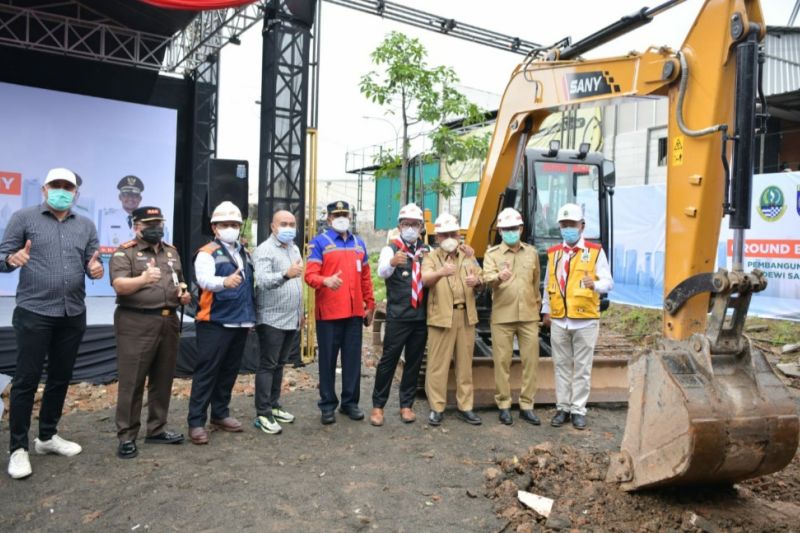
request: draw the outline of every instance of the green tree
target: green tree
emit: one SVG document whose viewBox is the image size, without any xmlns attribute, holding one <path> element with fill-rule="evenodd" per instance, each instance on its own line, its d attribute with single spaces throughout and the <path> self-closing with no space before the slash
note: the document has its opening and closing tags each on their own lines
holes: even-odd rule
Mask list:
<svg viewBox="0 0 800 533">
<path fill-rule="evenodd" d="M 391 32 L 371 54 L 373 64 L 379 67 L 380 72 L 372 71 L 362 77 L 359 89 L 369 100 L 387 108 L 386 114 L 399 114 L 402 122 L 402 147 L 400 155 L 391 152 L 381 155 L 380 168 L 376 176 L 386 175 L 389 170 L 400 167 L 401 186 L 400 197 L 401 205 L 408 202 L 409 127 L 422 123 L 432 125 L 434 129 L 430 136 L 433 148 L 433 156 L 449 163 L 483 158 L 488 150 L 489 135 L 460 136 L 444 124 L 445 120 L 461 119 L 464 127 L 484 121 L 484 113 L 455 88 L 459 79 L 452 68 L 444 66 L 429 66 L 426 61 L 427 51 L 420 41 L 398 32 Z M 444 191 L 448 187 L 438 187 Z"/>
</svg>

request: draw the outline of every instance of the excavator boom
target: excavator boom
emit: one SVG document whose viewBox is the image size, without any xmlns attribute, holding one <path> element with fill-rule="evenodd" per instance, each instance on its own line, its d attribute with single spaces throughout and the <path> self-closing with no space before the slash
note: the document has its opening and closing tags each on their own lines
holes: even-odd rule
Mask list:
<svg viewBox="0 0 800 533">
<path fill-rule="evenodd" d="M 758 44 L 766 31 L 758 0 L 706 0 L 679 51 L 653 47 L 642 53 L 602 60 L 558 60 L 558 50 L 549 52 L 547 60 L 531 60 L 520 65 L 512 74 L 498 111 L 497 122 L 467 235 L 468 242 L 481 257 L 487 246 L 501 196 L 520 171 L 527 141 L 549 113 L 574 106 L 599 104 L 616 98 L 658 95 L 669 98 L 665 296 L 663 339 L 657 348 L 637 356 L 629 363 L 629 411 L 621 453 L 609 471 L 609 479 L 628 489 L 686 483 L 732 482 L 777 471 L 790 462 L 797 448 L 800 428 L 795 403 L 762 354 L 752 347 L 742 330 L 751 295 L 767 286 L 761 272 L 742 272 L 743 231 L 748 228 L 754 140 L 758 124 L 755 105 L 760 71 Z M 712 273 L 723 214 L 729 214 L 735 233 L 733 271 Z"/>
</svg>

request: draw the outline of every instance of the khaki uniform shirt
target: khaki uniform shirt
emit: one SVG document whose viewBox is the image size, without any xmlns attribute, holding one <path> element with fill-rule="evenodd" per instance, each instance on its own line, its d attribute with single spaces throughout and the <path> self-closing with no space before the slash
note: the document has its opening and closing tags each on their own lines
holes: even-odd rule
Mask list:
<svg viewBox="0 0 800 533">
<path fill-rule="evenodd" d="M 429 288 L 427 299 L 427 324 L 431 326 L 451 328 L 453 320 L 453 306 L 463 302 L 466 306 L 469 325 L 477 324 L 478 320 L 474 289 L 467 286 L 465 280 L 471 270 L 473 274 L 481 278 L 481 268 L 474 258 L 466 258 L 463 253 L 457 252 L 454 258 L 456 271 L 454 275 L 440 279 L 435 285 Z M 440 247 L 423 256 L 422 273 L 432 273 L 443 267 L 447 255 Z"/>
<path fill-rule="evenodd" d="M 117 295 L 116 303 L 123 307 L 146 309 L 175 308 L 179 306 L 178 288 L 176 284 L 184 281 L 180 259 L 176 248 L 169 244 L 162 242 L 157 254 L 152 245 L 139 238 L 137 238 L 121 245 L 114 253 L 111 258 L 109 267 L 111 284 L 117 277 L 132 278 L 139 276 L 146 270 L 151 259 L 155 259 L 156 265 L 161 271 L 161 277 L 158 283 L 144 286 L 135 293 L 128 295 Z"/>
<path fill-rule="evenodd" d="M 539 309 L 541 304 L 540 283 L 540 269 L 538 253 L 534 246 L 523 243 L 516 252 L 504 243 L 488 249 L 484 258 L 484 282 L 492 288 L 492 307 L 491 320 L 492 324 L 539 321 Z M 505 268 L 506 262 L 513 277 L 503 282 L 497 275 Z"/>
</svg>

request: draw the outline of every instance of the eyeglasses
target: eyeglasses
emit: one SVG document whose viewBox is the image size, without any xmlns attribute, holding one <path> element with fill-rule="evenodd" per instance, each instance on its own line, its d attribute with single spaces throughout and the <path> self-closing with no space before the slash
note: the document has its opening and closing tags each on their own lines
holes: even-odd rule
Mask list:
<svg viewBox="0 0 800 533">
<path fill-rule="evenodd" d="M 441 233 L 437 233 L 437 236 L 444 238 L 457 238 L 459 237 L 459 233 L 454 231 L 454 232 Z"/>
<path fill-rule="evenodd" d="M 422 226 L 423 225 L 419 222 L 415 221 L 401 221 L 399 225 L 402 228 L 421 228 Z"/>
</svg>

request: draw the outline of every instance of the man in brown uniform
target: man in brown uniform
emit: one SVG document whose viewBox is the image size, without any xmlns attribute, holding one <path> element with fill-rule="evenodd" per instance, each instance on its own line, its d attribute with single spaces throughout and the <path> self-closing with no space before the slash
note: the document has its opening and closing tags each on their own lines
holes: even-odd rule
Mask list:
<svg viewBox="0 0 800 533">
<path fill-rule="evenodd" d="M 492 290 L 491 330 L 496 388 L 495 401 L 500 411 L 499 419 L 502 424 L 511 425 L 513 421 L 510 411 L 512 401 L 509 381 L 514 335 L 518 337 L 520 357 L 523 367 L 522 385 L 519 398 L 520 418 L 534 425 L 540 425 L 540 420 L 533 411 L 539 353 L 538 331 L 539 309 L 541 303 L 539 258 L 536 248 L 520 241 L 523 222 L 520 213 L 511 208 L 505 208 L 498 217 L 497 227 L 504 242 L 488 249 L 484 258 L 484 281 Z"/>
<path fill-rule="evenodd" d="M 427 306 L 428 346 L 426 370 L 426 394 L 431 409 L 428 420 L 429 425 L 437 426 L 441 424 L 446 403 L 448 374 L 451 360 L 455 354 L 455 367 L 457 387 L 456 393 L 459 417 L 469 424 L 478 425 L 482 422 L 473 411 L 472 362 L 475 338 L 475 325 L 478 321 L 474 290 L 481 285 L 481 270 L 470 247 L 459 243 L 459 223 L 452 214 L 442 214 L 435 221 L 435 230 L 439 247 L 424 257 L 422 267 L 422 282 L 429 289 Z"/>
<path fill-rule="evenodd" d="M 184 439 L 184 435 L 165 430 L 179 342 L 179 323 L 176 313 L 177 306 L 188 304 L 192 296 L 186 291 L 179 254 L 173 246 L 162 241 L 164 229 L 164 218 L 158 207 L 141 207 L 132 212 L 136 238 L 121 245 L 110 259 L 110 279 L 117 296 L 117 308 L 114 315 L 114 324 L 117 346 L 119 384 L 116 414 L 117 435 L 120 442 L 117 453 L 120 458 L 134 458 L 138 453 L 135 441 L 139 431 L 145 378 L 148 380 L 148 416 L 145 443 L 180 444 Z"/>
</svg>

